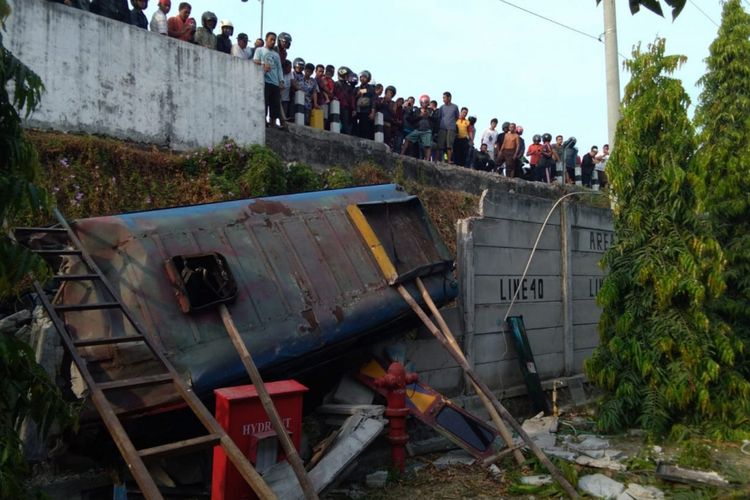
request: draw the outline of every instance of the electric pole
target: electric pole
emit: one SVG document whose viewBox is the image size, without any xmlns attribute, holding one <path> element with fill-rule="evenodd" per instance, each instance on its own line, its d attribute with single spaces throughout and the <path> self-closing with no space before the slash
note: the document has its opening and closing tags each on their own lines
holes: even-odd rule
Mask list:
<svg viewBox="0 0 750 500">
<path fill-rule="evenodd" d="M 620 93 L 618 53 L 615 0 L 603 0 L 605 47 L 605 57 L 607 100 L 608 132 L 608 137 L 610 148 L 614 148 L 614 142 L 616 127 L 620 117 Z"/>
</svg>

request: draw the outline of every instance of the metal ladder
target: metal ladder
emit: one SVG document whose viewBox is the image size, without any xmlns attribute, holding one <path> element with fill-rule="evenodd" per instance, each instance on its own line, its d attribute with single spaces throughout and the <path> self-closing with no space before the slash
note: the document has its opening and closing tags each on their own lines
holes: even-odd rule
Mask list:
<svg viewBox="0 0 750 500">
<path fill-rule="evenodd" d="M 260 498 L 275 498 L 274 494 L 239 449 L 177 372 L 165 355 L 157 348 L 133 315 L 122 302 L 112 286 L 92 259 L 61 213 L 53 209 L 59 226 L 47 228 L 18 227 L 14 230 L 15 234 L 54 234 L 66 236 L 70 248 L 50 250 L 30 250 L 43 257 L 78 256 L 90 271 L 83 274 L 54 274 L 53 279 L 58 282 L 73 281 L 99 282 L 110 297 L 108 301 L 86 304 L 63 305 L 51 303 L 39 282 L 34 282 L 34 288 L 40 300 L 90 391 L 91 399 L 113 439 L 143 495 L 149 500 L 163 498 L 153 478 L 144 463 L 144 459 L 152 459 L 189 452 L 216 445 L 221 446 L 232 463 Z M 115 389 L 134 388 L 171 383 L 178 394 L 204 426 L 208 434 L 198 437 L 144 449 L 136 449 L 107 397 L 106 393 Z M 164 371 L 159 374 L 105 382 L 96 382 L 87 368 L 87 364 L 78 352 L 78 348 L 118 344 L 128 342 L 143 342 Z M 135 331 L 135 335 L 77 340 L 70 334 L 61 316 L 70 311 L 102 310 L 107 309 L 120 312 L 125 320 L 130 323 Z"/>
</svg>

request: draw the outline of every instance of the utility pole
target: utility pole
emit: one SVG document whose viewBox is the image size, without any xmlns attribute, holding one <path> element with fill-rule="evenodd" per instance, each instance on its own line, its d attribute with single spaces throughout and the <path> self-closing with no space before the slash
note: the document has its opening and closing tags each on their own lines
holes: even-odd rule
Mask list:
<svg viewBox="0 0 750 500">
<path fill-rule="evenodd" d="M 264 0 L 260 0 L 261 7 L 260 24 L 260 33 L 259 37 L 263 40 L 265 40 L 263 32 L 263 28 L 264 8 Z"/>
<path fill-rule="evenodd" d="M 610 148 L 614 148 L 614 142 L 616 127 L 620 117 L 620 93 L 619 70 L 616 17 L 615 0 L 603 0 L 605 47 L 605 60 L 607 95 L 608 137 Z"/>
</svg>

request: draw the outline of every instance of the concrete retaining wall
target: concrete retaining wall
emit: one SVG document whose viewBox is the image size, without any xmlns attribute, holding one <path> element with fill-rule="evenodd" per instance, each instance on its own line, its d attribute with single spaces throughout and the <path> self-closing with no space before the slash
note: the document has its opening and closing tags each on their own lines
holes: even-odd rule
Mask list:
<svg viewBox="0 0 750 500">
<path fill-rule="evenodd" d="M 29 127 L 105 135 L 140 142 L 162 145 L 181 150 L 215 144 L 227 135 L 242 144 L 264 144 L 265 138 L 262 71 L 258 66 L 231 56 L 166 37 L 86 12 L 43 0 L 9 0 L 13 11 L 7 22 L 6 46 L 42 78 L 46 88 L 40 107 L 26 122 Z"/>
<path fill-rule="evenodd" d="M 523 384 L 514 343 L 504 320 L 515 291 L 519 291 L 510 315 L 522 315 L 539 373 L 542 380 L 581 374 L 584 360 L 598 343 L 597 327 L 600 311 L 595 302 L 595 297 L 605 273 L 598 265 L 603 252 L 613 241 L 612 223 L 610 211 L 564 201 L 551 216 L 542 234 L 525 279 L 520 279 L 540 229 L 555 200 L 508 193 L 495 190 L 485 192 L 481 201 L 480 216 L 460 221 L 458 229 L 458 271 L 461 282 L 460 304 L 464 317 L 464 348 L 477 373 L 491 388 L 500 391 Z"/>
</svg>

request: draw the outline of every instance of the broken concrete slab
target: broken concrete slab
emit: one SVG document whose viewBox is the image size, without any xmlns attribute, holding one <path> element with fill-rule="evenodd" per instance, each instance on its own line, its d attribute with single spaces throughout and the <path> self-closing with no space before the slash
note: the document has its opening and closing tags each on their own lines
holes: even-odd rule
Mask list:
<svg viewBox="0 0 750 500">
<path fill-rule="evenodd" d="M 608 440 L 600 438 L 596 436 L 592 435 L 579 435 L 579 441 L 577 445 L 580 449 L 591 450 L 603 450 L 609 448 L 610 444 Z"/>
<path fill-rule="evenodd" d="M 617 498 L 625 489 L 624 485 L 602 474 L 594 474 L 580 477 L 578 483 L 578 487 L 581 491 L 597 498 L 603 498 L 608 499 L 613 498 Z"/>
<path fill-rule="evenodd" d="M 540 448 L 543 449 L 554 447 L 556 443 L 556 437 L 553 433 L 557 431 L 558 425 L 558 417 L 553 416 L 545 417 L 541 413 L 534 417 L 526 420 L 522 424 L 523 429 Z"/>
<path fill-rule="evenodd" d="M 377 471 L 367 475 L 365 483 L 368 488 L 383 488 L 386 486 L 388 479 L 388 471 Z"/>
<path fill-rule="evenodd" d="M 643 486 L 636 483 L 629 483 L 627 489 L 617 497 L 617 500 L 662 500 L 666 497 L 663 492 L 654 486 Z"/>
<path fill-rule="evenodd" d="M 713 471 L 708 472 L 683 468 L 675 465 L 660 463 L 656 469 L 656 476 L 662 480 L 687 484 L 702 485 L 708 485 L 720 487 L 725 487 L 729 486 L 729 482 L 719 474 Z"/>
<path fill-rule="evenodd" d="M 369 388 L 349 375 L 345 375 L 340 381 L 333 395 L 332 399 L 334 403 L 357 405 L 370 405 L 374 399 L 375 393 Z"/>
<path fill-rule="evenodd" d="M 521 483 L 528 485 L 541 486 L 554 483 L 551 475 L 536 475 L 534 476 L 525 476 L 520 479 Z"/>
<path fill-rule="evenodd" d="M 22 326 L 29 323 L 31 320 L 31 311 L 25 309 L 0 319 L 0 333 L 13 333 Z"/>
<path fill-rule="evenodd" d="M 359 415 L 352 415 L 345 423 L 330 450 L 308 474 L 316 492 L 320 492 L 335 480 L 372 442 L 382 431 L 384 427 L 384 421 Z M 263 476 L 269 486 L 279 498 L 294 500 L 305 498 L 292 467 L 285 461 L 274 465 L 265 472 Z"/>
<path fill-rule="evenodd" d="M 557 447 L 543 448 L 545 454 L 571 462 L 575 462 L 578 455 L 576 453 Z"/>
<path fill-rule="evenodd" d="M 433 464 L 438 470 L 442 470 L 452 465 L 471 465 L 475 463 L 476 459 L 470 454 L 464 450 L 461 449 L 452 451 L 438 458 Z"/>
<path fill-rule="evenodd" d="M 607 458 L 592 458 L 586 455 L 580 455 L 573 460 L 578 464 L 589 467 L 618 471 L 624 471 L 628 468 L 623 464 Z"/>
</svg>

